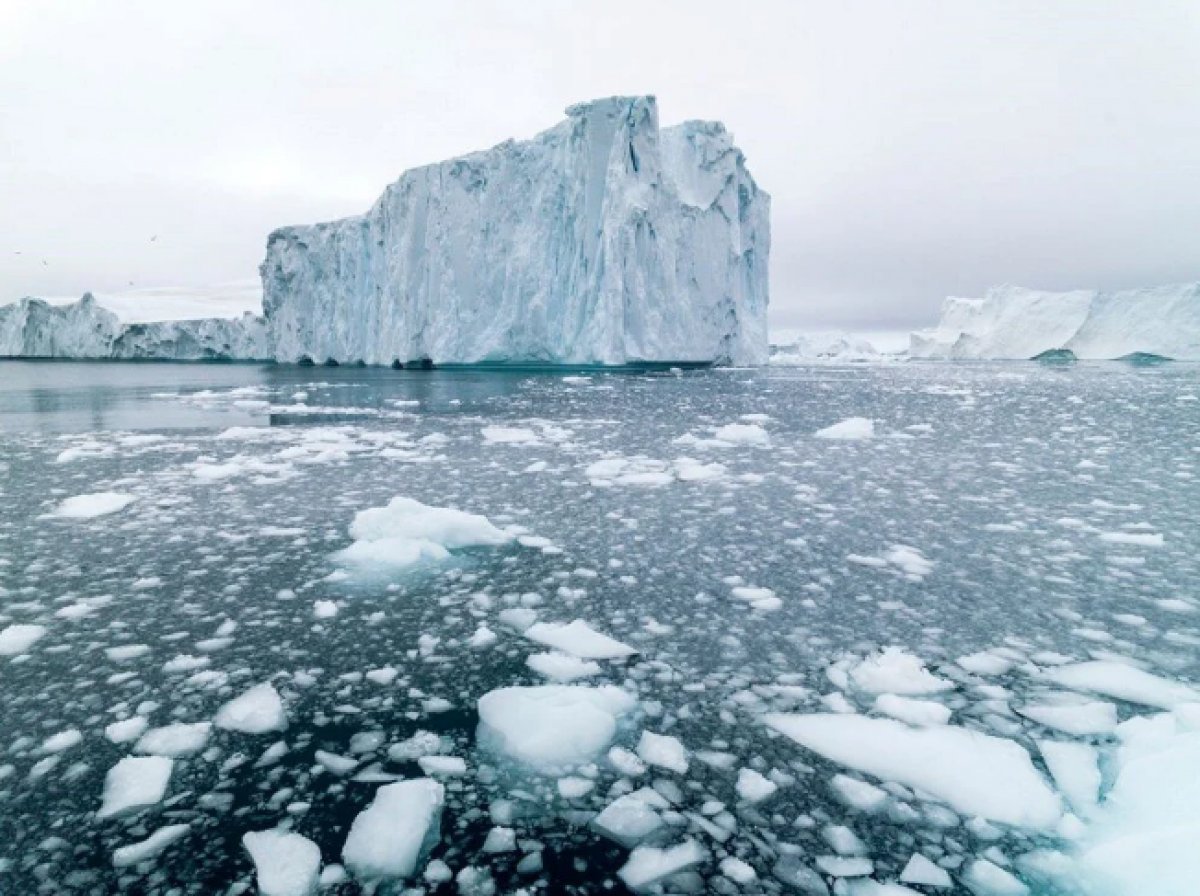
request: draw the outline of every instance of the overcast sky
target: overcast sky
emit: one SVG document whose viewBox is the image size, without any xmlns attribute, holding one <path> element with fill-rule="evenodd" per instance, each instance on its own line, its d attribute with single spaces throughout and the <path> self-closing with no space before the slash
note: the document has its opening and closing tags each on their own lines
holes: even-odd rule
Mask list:
<svg viewBox="0 0 1200 896">
<path fill-rule="evenodd" d="M 654 93 L 665 125 L 688 118 L 720 118 L 734 133 L 757 180 L 773 197 L 771 320 L 774 326 L 886 329 L 932 322 L 944 295 L 978 295 L 990 284 L 1009 282 L 1045 288 L 1116 287 L 1200 279 L 1200 4 L 1197 0 L 864 2 L 702 2 L 522 0 L 511 2 L 122 2 L 0 2 L 0 300 L 174 284 L 199 286 L 256 275 L 269 229 L 362 212 L 403 169 L 535 133 L 556 123 L 570 102 L 611 94 Z"/>
</svg>

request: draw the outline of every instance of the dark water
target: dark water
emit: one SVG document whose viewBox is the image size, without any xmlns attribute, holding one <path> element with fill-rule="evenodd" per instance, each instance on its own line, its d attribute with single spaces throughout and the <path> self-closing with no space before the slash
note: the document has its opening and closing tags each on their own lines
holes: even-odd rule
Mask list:
<svg viewBox="0 0 1200 896">
<path fill-rule="evenodd" d="M 0 659 L 0 891 L 222 893 L 254 881 L 240 835 L 284 823 L 319 844 L 325 864 L 338 862 L 348 826 L 379 785 L 363 772 L 418 776 L 415 762 L 389 760 L 386 748 L 423 729 L 442 735 L 444 751 L 467 759 L 468 774 L 448 780 L 441 839 L 431 855 L 452 868 L 486 867 L 498 890 L 620 892 L 615 873 L 629 852 L 588 829 L 587 818 L 622 792 L 621 777 L 598 756 L 591 795 L 566 801 L 549 779 L 478 748 L 475 701 L 494 687 L 543 682 L 523 661 L 541 649 L 500 620 L 502 610 L 528 606 L 547 622 L 580 619 L 640 651 L 585 683 L 622 685 L 642 704 L 616 736 L 630 748 L 642 727 L 676 736 L 691 749 L 734 754 L 732 772 L 693 761 L 686 776 L 653 769 L 633 786 L 656 785 L 674 804 L 661 843 L 701 840 L 711 859 L 670 881 L 670 891 L 801 892 L 790 869 L 832 852 L 821 829 L 845 823 L 867 844 L 877 880 L 894 880 L 916 848 L 952 868 L 996 845 L 1012 855 L 1033 847 L 1062 848 L 1052 837 L 1011 828 L 992 840 L 959 823 L 934 826 L 913 794 L 900 802 L 923 811 L 862 816 L 836 800 L 825 782 L 837 767 L 768 732 L 756 718 L 766 710 L 822 711 L 831 663 L 899 644 L 957 683 L 942 699 L 963 725 L 1030 743 L 1037 726 L 1001 710 L 953 660 L 998 646 L 1028 659 L 1048 650 L 1077 659 L 1108 653 L 1135 657 L 1174 679 L 1200 679 L 1199 617 L 1163 600 L 1195 598 L 1200 564 L 1200 372 L 1194 367 L 979 365 L 562 374 L 460 370 L 432 372 L 254 366 L 0 362 L 0 624 L 42 624 L 47 632 L 24 656 Z M 165 802 L 128 818 L 96 820 L 106 771 L 132 747 L 105 739 L 105 725 L 138 714 L 154 725 L 209 720 L 232 695 L 270 680 L 286 702 L 288 730 L 263 736 L 214 731 L 201 755 L 177 759 Z M 353 514 L 399 495 L 474 512 L 549 541 L 462 552 L 445 564 L 388 575 L 342 575 L 330 555 L 348 545 Z M 625 457 L 632 472 L 679 470 L 679 457 L 722 466 L 713 479 L 649 486 L 589 477 L 590 464 Z M 176 822 L 192 826 L 185 838 L 142 866 L 113 869 L 112 851 Z M 137 498 L 125 511 L 87 521 L 44 518 L 66 497 L 112 491 Z M 785 784 L 768 803 L 740 805 L 732 783 L 741 766 L 772 772 Z M 855 415 L 875 420 L 876 438 L 842 443 L 813 438 L 814 431 Z M 893 545 L 909 545 L 934 564 L 924 576 L 848 557 L 882 558 Z M 484 856 L 479 848 L 510 800 L 518 851 Z M 705 803 L 722 802 L 736 822 L 722 843 L 689 818 Z M 738 421 L 765 429 L 767 444 L 712 445 L 714 429 Z M 32 779 L 46 737 L 73 727 L 83 738 Z M 1017 667 L 990 680 L 1021 702 L 1045 687 Z M 783 606 L 761 613 L 729 595 L 737 584 L 773 589 Z M 356 745 L 361 765 L 346 778 L 319 769 L 317 749 L 348 756 Z M 1150 550 L 1103 541 L 1099 532 L 1156 532 L 1164 546 Z M 757 871 L 757 881 L 739 884 L 717 872 L 721 857 L 737 856 Z M 525 443 L 487 441 L 489 425 L 529 430 Z M 113 660 L 105 649 L 141 643 L 150 649 L 136 660 Z M 480 650 L 467 642 L 484 625 L 498 638 Z M 387 666 L 398 672 L 385 686 L 362 675 Z M 262 752 L 282 739 L 288 752 L 260 766 Z M 313 603 L 338 601 L 337 616 L 318 619 Z M 519 873 L 517 862 L 538 852 L 543 869 Z M 200 658 L 182 672 L 170 666 L 177 656 Z M 328 892 L 360 892 L 352 879 Z"/>
</svg>

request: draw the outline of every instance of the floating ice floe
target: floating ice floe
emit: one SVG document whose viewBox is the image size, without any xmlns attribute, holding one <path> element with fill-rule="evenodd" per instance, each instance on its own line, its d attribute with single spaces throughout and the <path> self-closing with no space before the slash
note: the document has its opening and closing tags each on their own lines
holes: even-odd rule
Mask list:
<svg viewBox="0 0 1200 896">
<path fill-rule="evenodd" d="M 873 438 L 875 433 L 873 420 L 862 417 L 851 417 L 819 430 L 813 434 L 817 438 L 829 440 L 865 440 Z"/>
<path fill-rule="evenodd" d="M 494 425 L 482 427 L 482 435 L 485 442 L 493 444 L 510 444 L 530 446 L 540 444 L 541 440 L 536 432 L 529 428 Z"/>
<path fill-rule="evenodd" d="M 597 662 L 580 659 L 574 656 L 556 651 L 550 651 L 530 655 L 526 659 L 526 666 L 546 678 L 557 682 L 564 683 L 597 675 L 603 670 Z"/>
<path fill-rule="evenodd" d="M 378 789 L 371 804 L 354 819 L 341 853 L 346 867 L 360 879 L 370 881 L 413 877 L 420 861 L 440 838 L 440 824 L 444 800 L 443 785 L 427 777 L 384 785 Z"/>
<path fill-rule="evenodd" d="M 756 804 L 770 798 L 778 789 L 778 785 L 753 769 L 744 768 L 739 771 L 735 787 L 739 798 L 748 804 Z"/>
<path fill-rule="evenodd" d="M 627 848 L 631 848 L 663 827 L 664 823 L 657 810 L 668 806 L 665 800 L 653 790 L 634 792 L 617 798 L 592 819 L 590 824 L 596 831 Z"/>
<path fill-rule="evenodd" d="M 287 720 L 283 704 L 279 694 L 270 683 L 264 682 L 251 688 L 222 706 L 214 719 L 214 723 L 217 728 L 252 734 L 283 730 L 287 727 Z"/>
<path fill-rule="evenodd" d="M 635 649 L 593 629 L 583 620 L 577 619 L 568 624 L 550 623 L 536 623 L 528 627 L 523 634 L 527 638 L 582 660 L 611 659 L 625 658 L 636 653 Z"/>
<path fill-rule="evenodd" d="M 243 845 L 249 853 L 255 866 L 257 888 L 261 896 L 310 896 L 318 890 L 321 858 L 320 848 L 310 840 L 296 833 L 272 829 L 248 832 L 241 837 Z"/>
<path fill-rule="evenodd" d="M 1171 709 L 1186 703 L 1200 702 L 1200 691 L 1190 686 L 1154 675 L 1134 666 L 1115 661 L 1095 660 L 1057 667 L 1045 673 L 1046 677 L 1057 684 L 1074 689 L 1103 695 L 1125 701 L 1165 709 Z"/>
<path fill-rule="evenodd" d="M 920 853 L 914 853 L 902 871 L 900 877 L 901 883 L 909 883 L 938 889 L 952 887 L 952 880 L 948 872 L 931 861 Z"/>
<path fill-rule="evenodd" d="M 649 765 L 659 767 L 682 775 L 687 773 L 689 766 L 687 750 L 677 738 L 648 731 L 643 731 L 637 746 L 637 756 Z"/>
<path fill-rule="evenodd" d="M 638 847 L 632 851 L 627 861 L 617 873 L 626 886 L 635 891 L 644 889 L 665 878 L 693 867 L 708 859 L 708 851 L 694 840 L 687 840 L 674 846 L 666 848 L 647 847 Z"/>
<path fill-rule="evenodd" d="M 1111 733 L 1117 727 L 1117 713 L 1115 704 L 1106 702 L 1088 701 L 1087 702 L 1060 704 L 1031 704 L 1015 708 L 1017 713 L 1044 726 L 1074 735 L 1091 735 Z"/>
<path fill-rule="evenodd" d="M 766 724 L 803 746 L 835 762 L 880 778 L 922 790 L 962 813 L 1009 825 L 1043 829 L 1052 829 L 1062 816 L 1061 802 L 1035 768 L 1027 751 L 1015 742 L 960 727 L 942 726 L 915 729 L 894 720 L 835 714 L 767 714 Z"/>
<path fill-rule="evenodd" d="M 134 751 L 138 753 L 175 758 L 181 758 L 199 753 L 207 743 L 213 724 L 206 722 L 199 723 L 174 723 L 147 731 L 135 744 Z"/>
<path fill-rule="evenodd" d="M 859 565 L 877 569 L 886 569 L 893 567 L 911 581 L 920 581 L 932 572 L 935 564 L 923 555 L 919 549 L 908 545 L 897 544 L 890 547 L 882 557 L 852 553 L 846 556 L 848 561 Z"/>
<path fill-rule="evenodd" d="M 129 757 L 122 759 L 110 768 L 106 776 L 101 807 L 97 814 L 97 818 L 106 818 L 138 810 L 159 803 L 165 795 L 173 767 L 173 760 L 164 757 L 148 756 L 144 757 Z"/>
<path fill-rule="evenodd" d="M 920 695 L 944 691 L 954 688 L 954 683 L 930 673 L 921 659 L 897 646 L 891 646 L 867 657 L 849 670 L 849 680 L 859 690 L 877 694 Z"/>
<path fill-rule="evenodd" d="M 17 656 L 25 653 L 38 641 L 45 635 L 47 630 L 45 626 L 34 624 L 12 624 L 0 631 L 0 656 Z"/>
<path fill-rule="evenodd" d="M 486 517 L 450 508 L 433 507 L 407 497 L 395 497 L 384 507 L 371 508 L 357 513 L 350 527 L 353 544 L 334 555 L 339 561 L 347 564 L 404 568 L 426 561 L 438 561 L 448 559 L 451 550 L 479 546 L 498 546 L 513 541 L 513 536 L 493 525 Z"/>
<path fill-rule="evenodd" d="M 873 704 L 873 710 L 910 724 L 919 726 L 947 724 L 953 712 L 946 705 L 932 701 L 915 699 L 892 693 L 886 693 L 878 695 Z"/>
<path fill-rule="evenodd" d="M 142 841 L 121 847 L 114 851 L 112 860 L 114 867 L 121 868 L 140 864 L 156 857 L 169 847 L 184 837 L 191 829 L 189 824 L 183 823 L 164 826 Z"/>
<path fill-rule="evenodd" d="M 491 691 L 478 700 L 478 709 L 480 717 L 479 742 L 494 752 L 503 755 L 543 773 L 549 773 L 592 760 L 610 745 L 617 731 L 619 719 L 636 708 L 636 700 L 625 691 L 614 686 L 590 687 L 571 685 L 544 685 L 527 687 L 509 687 Z"/>
<path fill-rule="evenodd" d="M 1194 892 L 1200 876 L 1200 850 L 1195 849 L 1200 828 L 1200 704 L 1188 704 L 1171 712 L 1130 719 L 1117 727 L 1120 745 L 1110 772 L 1115 780 L 1095 813 L 1071 869 L 1071 876 L 1096 892 L 1125 896 L 1185 896 Z M 1078 781 L 1090 797 L 1093 778 L 1090 768 Z"/>
<path fill-rule="evenodd" d="M 768 432 L 761 426 L 755 423 L 732 423 L 721 426 L 714 430 L 713 437 L 716 441 L 730 445 L 746 445 L 764 447 L 770 447 L 770 438 Z"/>
<path fill-rule="evenodd" d="M 748 603 L 752 609 L 763 611 L 773 611 L 781 609 L 783 604 L 781 600 L 771 588 L 752 586 L 733 586 L 731 590 L 731 596 L 736 599 Z"/>
<path fill-rule="evenodd" d="M 727 471 L 724 465 L 717 463 L 706 464 L 689 457 L 681 457 L 669 462 L 641 457 L 629 457 L 617 456 L 595 461 L 586 467 L 584 473 L 592 485 L 600 487 L 622 486 L 633 487 L 656 487 L 669 485 L 674 482 L 699 482 L 720 479 L 726 475 Z"/>
<path fill-rule="evenodd" d="M 119 512 L 127 507 L 136 500 L 135 496 L 116 492 L 101 492 L 70 497 L 61 501 L 49 516 L 64 519 L 91 519 Z"/>
</svg>

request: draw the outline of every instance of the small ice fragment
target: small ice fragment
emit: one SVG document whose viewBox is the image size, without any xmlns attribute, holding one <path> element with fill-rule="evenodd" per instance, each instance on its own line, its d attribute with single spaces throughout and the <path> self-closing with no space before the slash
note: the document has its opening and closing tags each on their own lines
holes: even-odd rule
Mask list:
<svg viewBox="0 0 1200 896">
<path fill-rule="evenodd" d="M 173 766 L 173 760 L 162 757 L 130 757 L 119 760 L 106 774 L 102 804 L 96 818 L 105 818 L 144 808 L 159 803 L 165 794 Z"/>
<path fill-rule="evenodd" d="M 151 729 L 141 736 L 134 748 L 133 752 L 174 758 L 179 758 L 194 755 L 203 749 L 209 737 L 212 725 L 206 721 L 197 723 L 174 723 Z"/>
<path fill-rule="evenodd" d="M 910 883 L 933 888 L 948 888 L 952 886 L 950 874 L 920 853 L 914 853 L 899 876 L 902 883 Z"/>
<path fill-rule="evenodd" d="M 627 657 L 635 653 L 635 649 L 593 629 L 583 620 L 577 619 L 568 624 L 546 623 L 536 623 L 528 627 L 524 632 L 525 637 L 580 659 L 615 659 Z"/>
<path fill-rule="evenodd" d="M 687 751 L 683 744 L 675 737 L 657 734 L 649 731 L 643 731 L 637 746 L 637 755 L 649 765 L 657 766 L 681 774 L 686 774 L 689 766 Z"/>
<path fill-rule="evenodd" d="M 112 861 L 114 868 L 121 868 L 139 864 L 154 858 L 189 832 L 191 825 L 185 823 L 165 826 L 159 829 L 142 841 L 118 848 L 113 853 Z"/>
<path fill-rule="evenodd" d="M 766 800 L 778 790 L 778 785 L 753 769 L 745 768 L 739 770 L 736 786 L 736 790 L 740 799 L 749 804 L 755 804 Z"/>
<path fill-rule="evenodd" d="M 310 896 L 319 888 L 321 854 L 318 845 L 299 834 L 273 829 L 245 833 L 241 839 L 255 866 L 258 890 L 261 896 Z"/>
<path fill-rule="evenodd" d="M 478 700 L 480 723 L 478 739 L 486 747 L 541 771 L 552 772 L 559 768 L 589 761 L 609 746 L 616 733 L 618 719 L 636 707 L 635 698 L 619 688 L 610 686 L 593 688 L 575 685 L 546 685 L 529 687 L 508 687 L 491 691 Z"/>
<path fill-rule="evenodd" d="M 871 419 L 860 417 L 851 417 L 818 431 L 814 433 L 815 437 L 830 440 L 862 440 L 874 438 L 874 424 Z"/>
<path fill-rule="evenodd" d="M 62 501 L 49 515 L 53 517 L 65 519 L 91 519 L 121 511 L 136 500 L 135 496 L 114 492 L 101 492 L 70 497 Z"/>
<path fill-rule="evenodd" d="M 45 626 L 33 624 L 15 624 L 5 627 L 0 633 L 0 656 L 15 656 L 26 653 L 30 647 L 44 636 L 47 630 Z"/>
<path fill-rule="evenodd" d="M 214 719 L 214 723 L 218 728 L 252 734 L 258 734 L 286 729 L 287 725 L 286 715 L 280 695 L 270 683 L 264 682 L 251 688 L 222 706 Z"/>
<path fill-rule="evenodd" d="M 666 848 L 638 847 L 632 851 L 627 861 L 616 873 L 630 889 L 638 890 L 644 889 L 664 878 L 695 866 L 708 859 L 708 853 L 700 844 L 693 840 L 687 840 L 674 846 Z"/>
</svg>

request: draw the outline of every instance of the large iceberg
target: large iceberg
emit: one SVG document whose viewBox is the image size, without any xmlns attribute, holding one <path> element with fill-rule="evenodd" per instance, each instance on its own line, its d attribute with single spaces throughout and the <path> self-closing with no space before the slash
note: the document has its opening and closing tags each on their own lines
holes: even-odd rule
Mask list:
<svg viewBox="0 0 1200 896">
<path fill-rule="evenodd" d="M 0 306 L 0 357 L 107 359 L 223 360 L 271 358 L 265 320 L 248 312 L 239 317 L 139 322 L 122 321 L 113 311 L 101 306 L 89 292 L 74 303 L 61 305 L 34 298 L 25 298 L 12 304 Z"/>
<path fill-rule="evenodd" d="M 640 362 L 766 363 L 770 197 L 757 187 L 729 133 L 720 123 L 693 121 L 660 130 L 654 97 L 610 97 L 568 108 L 566 120 L 526 142 L 507 141 L 490 149 L 405 172 L 366 214 L 329 223 L 283 228 L 271 234 L 261 271 L 272 354 L 280 361 L 391 362 L 605 364 Z"/>
<path fill-rule="evenodd" d="M 919 358 L 981 359 L 1029 359 L 1047 352 L 1066 351 L 1081 359 L 1112 359 L 1141 354 L 1184 360 L 1200 360 L 1200 282 L 1109 292 L 1085 290 L 1055 293 L 1008 286 L 990 289 L 983 299 L 948 298 L 943 305 L 941 320 L 936 328 L 911 334 L 910 355 Z"/>
</svg>

